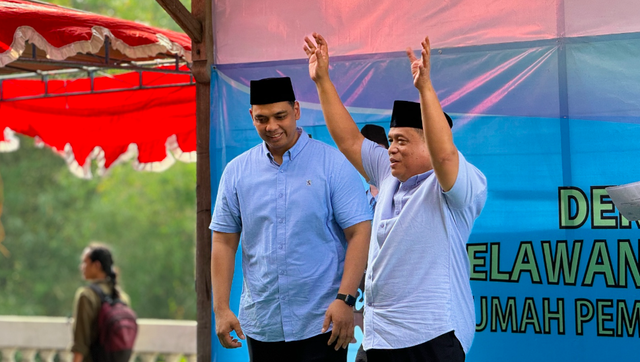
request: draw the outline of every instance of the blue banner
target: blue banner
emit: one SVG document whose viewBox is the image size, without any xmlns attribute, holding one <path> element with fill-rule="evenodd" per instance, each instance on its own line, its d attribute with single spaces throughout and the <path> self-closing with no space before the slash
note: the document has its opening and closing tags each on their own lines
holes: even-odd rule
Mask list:
<svg viewBox="0 0 640 362">
<path fill-rule="evenodd" d="M 640 223 L 628 221 L 619 213 L 603 188 L 640 180 L 640 70 L 637 66 L 640 45 L 636 33 L 595 38 L 567 39 L 450 49 L 433 49 L 432 78 L 444 110 L 452 116 L 454 141 L 459 150 L 488 177 L 489 197 L 481 216 L 477 219 L 468 246 L 472 284 L 476 309 L 476 334 L 467 361 L 571 361 L 636 360 L 635 351 L 640 347 L 640 258 Z M 211 131 L 212 188 L 214 195 L 223 166 L 234 157 L 261 141 L 250 120 L 248 86 L 250 80 L 285 75 L 291 77 L 303 112 L 298 124 L 316 139 L 334 145 L 325 126 L 314 83 L 309 79 L 306 59 L 282 62 L 226 65 L 213 69 Z M 418 92 L 413 86 L 406 55 L 397 53 L 332 58 L 331 78 L 359 127 L 371 122 L 387 128 L 394 99 L 418 100 Z M 248 361 L 246 350 L 224 350 L 213 334 L 214 361 Z M 242 278 L 237 263 L 232 304 L 236 311 Z M 350 357 L 350 362 L 363 335 L 358 329 Z"/>
</svg>

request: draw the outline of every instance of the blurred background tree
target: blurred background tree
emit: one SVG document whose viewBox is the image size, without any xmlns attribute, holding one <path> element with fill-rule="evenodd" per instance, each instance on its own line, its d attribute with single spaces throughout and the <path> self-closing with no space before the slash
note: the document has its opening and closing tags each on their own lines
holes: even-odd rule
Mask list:
<svg viewBox="0 0 640 362">
<path fill-rule="evenodd" d="M 72 176 L 63 160 L 48 149 L 38 149 L 31 138 L 20 137 L 21 149 L 10 153 L 0 153 L 0 204 L 0 235 L 4 227 L 3 251 L 0 255 L 0 315 L 33 315 L 66 316 L 71 314 L 73 297 L 76 289 L 83 284 L 78 268 L 82 250 L 91 241 L 104 242 L 112 247 L 122 285 L 131 298 L 134 309 L 142 318 L 196 319 L 196 296 L 194 288 L 195 232 L 195 165 L 178 162 L 164 173 L 136 172 L 128 163 L 114 166 L 104 177 L 85 180 Z M 178 31 L 182 31 L 154 0 L 52 0 L 55 4 Z M 181 0 L 189 10 L 190 1 Z"/>
<path fill-rule="evenodd" d="M 21 148 L 16 152 L 0 154 L 0 170 L 4 183 L 4 201 L 1 219 L 6 236 L 2 244 L 11 253 L 7 256 L 0 254 L 0 314 L 65 316 L 70 314 L 75 290 L 83 284 L 78 268 L 82 250 L 91 241 L 105 242 L 112 247 L 121 283 L 131 297 L 133 306 L 141 318 L 195 319 L 196 296 L 194 290 L 195 228 L 195 164 L 177 163 L 164 173 L 136 172 L 127 164 L 116 165 L 105 177 L 89 180 L 80 179 L 71 174 L 62 159 L 49 150 L 34 148 L 32 139 L 21 136 Z"/>
<path fill-rule="evenodd" d="M 95 13 L 107 16 L 130 20 L 153 26 L 172 30 L 182 32 L 180 28 L 160 6 L 155 0 L 50 0 L 46 2 L 63 6 Z M 191 0 L 179 0 L 184 4 L 187 9 L 191 9 Z"/>
</svg>

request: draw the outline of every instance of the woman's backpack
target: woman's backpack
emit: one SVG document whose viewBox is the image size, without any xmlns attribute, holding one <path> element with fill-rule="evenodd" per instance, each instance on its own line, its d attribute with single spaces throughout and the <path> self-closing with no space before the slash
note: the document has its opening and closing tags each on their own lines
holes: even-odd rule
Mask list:
<svg viewBox="0 0 640 362">
<path fill-rule="evenodd" d="M 138 328 L 136 321 L 137 317 L 134 311 L 125 303 L 119 299 L 114 299 L 110 296 L 106 295 L 97 284 L 93 284 L 89 287 L 100 297 L 101 305 L 98 315 L 98 340 L 96 344 L 91 346 L 91 353 L 93 362 L 128 362 L 131 356 Z"/>
</svg>

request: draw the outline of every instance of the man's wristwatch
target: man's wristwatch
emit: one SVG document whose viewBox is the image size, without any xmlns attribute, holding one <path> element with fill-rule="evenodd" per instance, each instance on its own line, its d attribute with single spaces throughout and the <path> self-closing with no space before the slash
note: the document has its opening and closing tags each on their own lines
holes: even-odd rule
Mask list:
<svg viewBox="0 0 640 362">
<path fill-rule="evenodd" d="M 344 294 L 338 293 L 336 297 L 336 299 L 344 301 L 347 305 L 352 307 L 355 305 L 356 301 L 356 297 L 353 296 L 348 294 Z"/>
</svg>

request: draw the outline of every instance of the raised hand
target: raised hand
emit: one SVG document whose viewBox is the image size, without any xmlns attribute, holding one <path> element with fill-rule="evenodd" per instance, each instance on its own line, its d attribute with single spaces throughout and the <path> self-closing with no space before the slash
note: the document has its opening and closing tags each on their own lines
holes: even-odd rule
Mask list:
<svg viewBox="0 0 640 362">
<path fill-rule="evenodd" d="M 328 46 L 326 40 L 319 34 L 314 32 L 312 35 L 313 41 L 309 36 L 305 37 L 305 44 L 303 48 L 309 59 L 309 70 L 310 78 L 315 82 L 329 78 L 329 63 Z"/>
<path fill-rule="evenodd" d="M 420 59 L 416 58 L 411 48 L 407 48 L 406 52 L 411 64 L 411 70 L 413 77 L 414 86 L 420 90 L 429 85 L 431 81 L 430 76 L 430 58 L 431 50 L 428 36 L 421 43 L 422 47 Z"/>
</svg>

